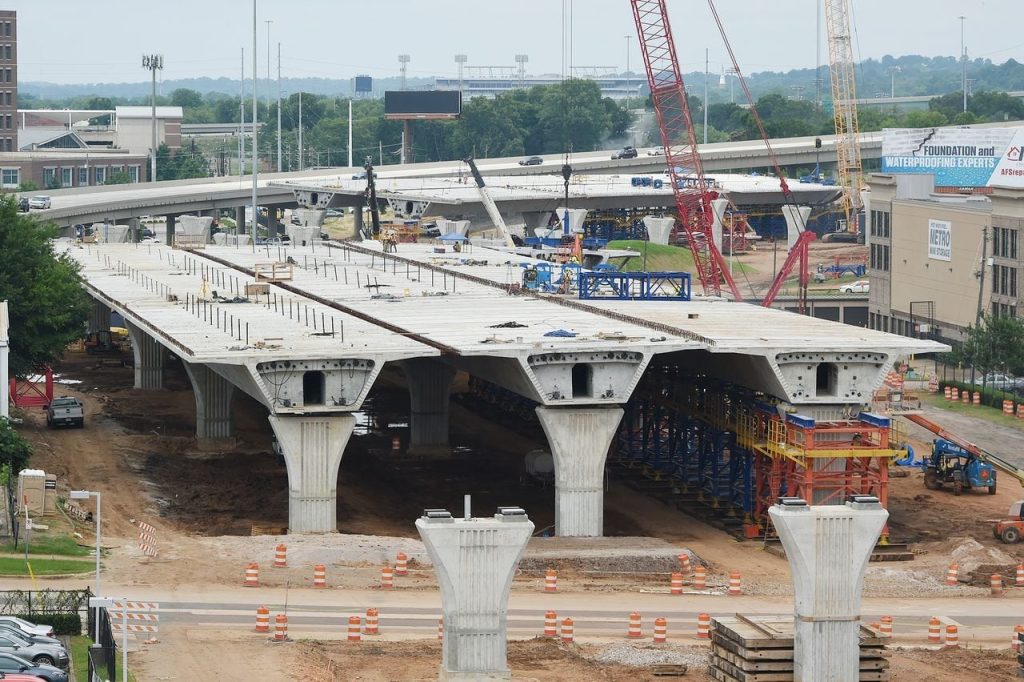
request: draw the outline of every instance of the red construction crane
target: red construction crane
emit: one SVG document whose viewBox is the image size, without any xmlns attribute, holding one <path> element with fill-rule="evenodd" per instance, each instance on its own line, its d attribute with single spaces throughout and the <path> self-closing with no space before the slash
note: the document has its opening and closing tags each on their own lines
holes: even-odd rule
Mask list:
<svg viewBox="0 0 1024 682">
<path fill-rule="evenodd" d="M 669 175 L 675 198 L 679 222 L 685 232 L 705 295 L 721 296 L 723 281 L 738 302 L 742 297 L 714 240 L 712 230 L 713 216 L 711 203 L 718 195 L 705 177 L 694 128 L 667 14 L 666 0 L 631 0 L 639 41 L 642 49 L 652 100 L 659 126 Z"/>
<path fill-rule="evenodd" d="M 770 307 L 793 269 L 794 265 L 798 265 L 798 312 L 803 315 L 806 311 L 807 291 L 810 279 L 808 246 L 817 236 L 812 232 L 803 228 L 796 241 L 762 301 L 762 306 Z M 774 171 L 779 180 L 786 204 L 796 207 L 797 203 L 779 163 L 750 91 L 738 63 L 713 0 L 707 1 L 731 60 L 734 72 L 748 101 L 750 111 L 766 149 Z M 799 209 L 795 213 L 799 220 Z"/>
</svg>

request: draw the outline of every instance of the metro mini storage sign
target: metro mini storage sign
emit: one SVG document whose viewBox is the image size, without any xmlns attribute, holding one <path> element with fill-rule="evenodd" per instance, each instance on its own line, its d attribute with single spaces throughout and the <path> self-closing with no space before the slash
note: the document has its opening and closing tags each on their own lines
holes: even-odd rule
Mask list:
<svg viewBox="0 0 1024 682">
<path fill-rule="evenodd" d="M 1024 188 L 1024 128 L 923 128 L 919 129 L 884 129 L 881 170 L 886 173 L 934 174 L 936 187 L 979 187 L 996 186 Z"/>
<path fill-rule="evenodd" d="M 928 258 L 936 260 L 951 261 L 951 223 L 948 221 L 929 219 Z"/>
</svg>

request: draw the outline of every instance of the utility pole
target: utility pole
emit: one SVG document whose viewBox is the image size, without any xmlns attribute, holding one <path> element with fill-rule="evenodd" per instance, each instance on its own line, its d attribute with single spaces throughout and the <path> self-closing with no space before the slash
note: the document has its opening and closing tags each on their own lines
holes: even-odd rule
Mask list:
<svg viewBox="0 0 1024 682">
<path fill-rule="evenodd" d="M 348 102 L 348 167 L 353 168 L 353 105 L 351 97 Z"/>
<path fill-rule="evenodd" d="M 277 95 L 277 170 L 280 174 L 282 170 L 282 125 L 281 102 L 281 45 L 278 41 L 278 52 Z"/>
<path fill-rule="evenodd" d="M 626 44 L 626 62 L 625 85 L 626 94 L 625 99 L 627 110 L 629 101 L 630 89 L 630 42 L 631 36 L 629 35 L 624 36 Z"/>
<path fill-rule="evenodd" d="M 964 43 L 964 24 L 966 16 L 962 15 L 958 17 L 961 23 L 960 40 L 960 55 L 962 66 L 962 81 L 963 103 L 963 112 L 967 113 L 967 85 L 966 70 L 967 62 L 966 49 Z"/>
<path fill-rule="evenodd" d="M 703 144 L 708 145 L 708 101 L 709 93 L 708 89 L 709 69 L 709 49 L 706 48 L 705 70 L 704 77 L 704 91 L 703 114 Z"/>
<path fill-rule="evenodd" d="M 300 88 L 298 95 L 298 138 L 297 142 L 298 146 L 298 154 L 299 158 L 298 163 L 298 168 L 300 171 L 304 169 L 303 133 L 302 112 L 302 92 Z"/>
<path fill-rule="evenodd" d="M 258 203 L 257 192 L 258 170 L 258 121 L 257 78 L 257 0 L 253 0 L 253 52 L 252 67 L 253 71 L 252 112 L 252 205 L 253 206 L 251 240 L 254 251 L 258 220 Z"/>
<path fill-rule="evenodd" d="M 151 145 L 150 182 L 156 182 L 156 176 L 157 134 L 156 103 L 156 72 L 163 69 L 163 59 L 162 55 L 156 54 L 142 56 L 142 67 L 151 71 L 152 79 L 151 106 L 151 134 L 152 132 Z"/>
<path fill-rule="evenodd" d="M 822 105 L 821 92 L 822 81 L 820 72 L 821 70 L 821 19 L 822 3 L 820 0 L 816 2 L 816 54 L 815 83 L 816 91 L 815 100 L 816 108 L 820 111 Z"/>
<path fill-rule="evenodd" d="M 245 62 L 244 53 L 244 46 L 241 50 L 240 92 L 240 117 L 239 134 L 238 151 L 239 173 L 240 177 L 244 175 L 244 147 L 245 117 L 244 106 L 245 102 L 244 95 L 244 84 L 245 80 L 244 71 Z M 243 231 L 244 233 L 244 224 L 242 226 Z"/>
</svg>

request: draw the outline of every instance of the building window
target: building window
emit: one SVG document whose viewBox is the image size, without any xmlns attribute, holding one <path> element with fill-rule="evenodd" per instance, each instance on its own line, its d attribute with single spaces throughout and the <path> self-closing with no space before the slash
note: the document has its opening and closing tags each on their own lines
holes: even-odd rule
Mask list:
<svg viewBox="0 0 1024 682">
<path fill-rule="evenodd" d="M 48 168 L 43 168 L 43 182 L 44 188 L 51 188 L 55 182 L 57 169 L 52 167 Z"/>
<path fill-rule="evenodd" d="M 12 25 L 10 21 L 4 23 L 4 37 L 12 37 Z"/>
<path fill-rule="evenodd" d="M 100 185 L 104 184 L 106 179 L 106 167 L 95 167 L 95 184 Z"/>
<path fill-rule="evenodd" d="M 1016 305 L 994 303 L 992 310 L 995 317 L 1007 317 L 1016 318 Z"/>
<path fill-rule="evenodd" d="M 870 252 L 870 269 L 888 272 L 890 268 L 890 246 L 881 244 L 872 244 Z"/>
<path fill-rule="evenodd" d="M 993 265 L 993 293 L 1012 297 L 1017 297 L 1017 267 L 1009 266 Z"/>
<path fill-rule="evenodd" d="M 71 187 L 73 184 L 73 169 L 69 167 L 61 168 L 61 181 L 62 187 Z"/>
<path fill-rule="evenodd" d="M 86 167 L 80 167 L 78 170 L 78 186 L 89 186 L 89 169 L 86 165 Z"/>
<path fill-rule="evenodd" d="M 1011 228 L 1005 228 L 995 227 L 993 230 L 993 256 L 1013 259 L 1017 259 L 1018 234 L 1018 230 Z"/>
<path fill-rule="evenodd" d="M 7 60 L 13 60 L 13 46 L 9 44 L 5 46 L 5 56 Z"/>
<path fill-rule="evenodd" d="M 138 183 L 140 174 L 140 166 L 129 166 L 127 170 L 131 183 Z"/>
<path fill-rule="evenodd" d="M 5 188 L 16 188 L 20 183 L 20 169 L 16 168 L 3 168 L 0 172 L 0 183 Z"/>
<path fill-rule="evenodd" d="M 4 97 L 5 105 L 9 106 L 13 105 L 13 92 L 9 90 L 5 92 Z"/>
</svg>

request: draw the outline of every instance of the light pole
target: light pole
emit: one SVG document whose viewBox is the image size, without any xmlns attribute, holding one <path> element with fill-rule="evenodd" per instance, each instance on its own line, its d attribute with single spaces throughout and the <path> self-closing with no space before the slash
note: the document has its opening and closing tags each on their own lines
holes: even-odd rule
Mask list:
<svg viewBox="0 0 1024 682">
<path fill-rule="evenodd" d="M 101 493 L 97 491 L 79 490 L 72 490 L 69 494 L 69 498 L 75 500 L 87 499 L 92 496 L 96 496 L 96 543 L 95 580 L 96 598 L 100 597 L 100 566 L 101 544 Z M 94 616 L 95 631 L 94 632 L 94 643 L 99 644 L 99 607 L 97 607 Z"/>
<path fill-rule="evenodd" d="M 143 68 L 150 70 L 152 75 L 152 89 L 151 98 L 152 120 L 151 125 L 152 129 L 151 160 L 151 183 L 156 181 L 157 130 L 156 115 L 156 74 L 157 70 L 162 70 L 163 66 L 163 59 L 162 55 L 156 54 L 151 55 L 144 55 L 142 58 L 142 64 Z"/>
<path fill-rule="evenodd" d="M 891 78 L 890 99 L 895 99 L 894 80 L 896 72 L 901 72 L 902 68 L 898 66 L 894 66 L 889 68 Z"/>
<path fill-rule="evenodd" d="M 627 111 L 629 106 L 630 86 L 630 45 L 631 35 L 625 35 L 624 39 L 626 43 L 626 61 L 625 84 L 626 95 L 625 100 Z"/>
<path fill-rule="evenodd" d="M 407 65 L 410 60 L 410 55 L 406 54 L 398 54 L 398 60 L 400 64 L 400 71 L 401 77 L 400 86 L 400 90 L 406 90 L 406 81 Z"/>
<path fill-rule="evenodd" d="M 709 95 L 708 91 L 709 71 L 709 48 L 706 48 L 705 70 L 704 77 L 704 87 L 703 118 L 703 144 L 708 144 L 708 99 Z"/>
<path fill-rule="evenodd" d="M 453 57 L 458 66 L 459 92 L 463 92 L 463 76 L 464 66 L 468 59 L 467 54 L 457 54 Z"/>
<path fill-rule="evenodd" d="M 967 113 L 967 101 L 966 56 L 966 51 L 964 43 L 964 24 L 966 16 L 962 15 L 958 17 L 961 23 L 960 40 L 960 57 L 962 65 L 962 81 L 963 103 L 963 112 Z"/>
</svg>

